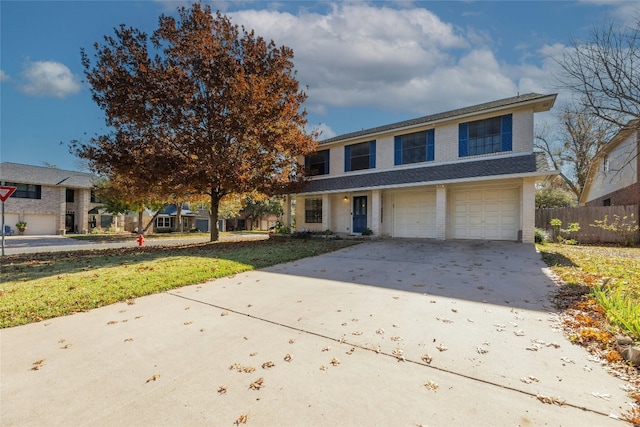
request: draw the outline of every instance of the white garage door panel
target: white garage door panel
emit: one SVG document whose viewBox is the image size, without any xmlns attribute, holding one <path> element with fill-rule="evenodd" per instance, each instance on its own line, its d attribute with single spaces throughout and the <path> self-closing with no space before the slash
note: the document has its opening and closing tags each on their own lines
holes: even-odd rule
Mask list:
<svg viewBox="0 0 640 427">
<path fill-rule="evenodd" d="M 54 215 L 25 215 L 25 222 L 27 222 L 27 228 L 25 234 L 28 235 L 56 235 L 56 219 Z"/>
<path fill-rule="evenodd" d="M 461 189 L 453 192 L 452 197 L 452 237 L 459 239 L 515 240 L 518 236 L 519 222 L 519 189 L 515 188 L 508 189 L 481 189 L 465 190 Z"/>
<path fill-rule="evenodd" d="M 435 217 L 435 192 L 423 193 L 411 193 L 395 195 L 393 200 L 394 206 L 394 237 L 399 237 L 414 238 L 418 237 L 427 238 L 436 236 Z"/>
</svg>

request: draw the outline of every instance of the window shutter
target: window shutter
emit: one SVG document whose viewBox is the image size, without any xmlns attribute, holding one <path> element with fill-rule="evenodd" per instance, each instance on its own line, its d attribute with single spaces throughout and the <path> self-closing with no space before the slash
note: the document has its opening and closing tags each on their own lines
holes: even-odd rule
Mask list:
<svg viewBox="0 0 640 427">
<path fill-rule="evenodd" d="M 369 150 L 370 150 L 369 154 L 370 166 L 369 164 L 370 169 L 374 169 L 376 164 L 376 142 L 375 140 L 370 142 Z"/>
<path fill-rule="evenodd" d="M 351 161 L 350 156 L 350 146 L 345 146 L 345 153 L 344 158 L 345 156 L 345 161 L 344 168 L 345 172 L 347 172 L 351 170 L 350 165 Z"/>
<path fill-rule="evenodd" d="M 325 160 L 325 168 L 324 172 L 325 174 L 329 174 L 330 152 L 329 148 L 325 153 L 326 153 Z"/>
<path fill-rule="evenodd" d="M 468 123 L 460 123 L 459 126 L 459 157 L 468 157 Z"/>
<path fill-rule="evenodd" d="M 434 141 L 434 129 L 431 129 L 427 131 L 426 152 L 427 150 L 426 157 L 426 161 L 433 161 L 434 159 Z"/>
<path fill-rule="evenodd" d="M 402 163 L 402 140 L 401 136 L 395 136 L 394 139 L 394 165 L 401 165 Z"/>
<path fill-rule="evenodd" d="M 512 115 L 510 114 L 501 117 L 501 125 L 502 147 L 502 151 L 512 151 Z"/>
</svg>

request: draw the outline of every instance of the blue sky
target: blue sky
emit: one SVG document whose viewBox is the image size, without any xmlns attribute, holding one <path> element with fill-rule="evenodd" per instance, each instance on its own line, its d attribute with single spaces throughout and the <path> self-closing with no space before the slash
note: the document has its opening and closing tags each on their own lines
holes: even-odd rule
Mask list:
<svg viewBox="0 0 640 427">
<path fill-rule="evenodd" d="M 322 139 L 349 132 L 529 92 L 560 93 L 556 107 L 570 96 L 559 91 L 551 77 L 557 67 L 552 59 L 568 49 L 571 38 L 587 39 L 594 26 L 611 19 L 623 24 L 634 17 L 640 7 L 633 1 L 594 0 L 577 2 L 551 1 L 414 1 L 372 2 L 259 1 L 209 2 L 213 10 L 219 10 L 230 16 L 233 22 L 255 30 L 257 34 L 294 49 L 298 79 L 309 95 L 306 104 L 309 127 L 322 130 Z M 122 22 L 152 34 L 161 13 L 174 14 L 177 7 L 189 3 L 177 1 L 22 1 L 1 0 L 0 8 L 0 160 L 35 165 L 52 164 L 64 169 L 81 169 L 85 166 L 67 150 L 68 141 L 106 132 L 103 113 L 92 101 L 90 92 L 84 81 L 79 49 L 93 53 L 93 43 L 100 41 Z M 549 113 L 543 120 L 553 121 Z"/>
</svg>

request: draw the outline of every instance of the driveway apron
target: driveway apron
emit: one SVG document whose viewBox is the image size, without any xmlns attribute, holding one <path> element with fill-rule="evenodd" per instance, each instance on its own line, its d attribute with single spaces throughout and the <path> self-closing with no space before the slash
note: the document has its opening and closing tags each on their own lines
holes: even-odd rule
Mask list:
<svg viewBox="0 0 640 427">
<path fill-rule="evenodd" d="M 384 426 L 447 425 L 625 425 L 616 418 L 629 408 L 624 382 L 607 373 L 605 365 L 563 337 L 558 316 L 549 303 L 549 294 L 555 287 L 533 245 L 508 242 L 401 240 L 370 241 L 325 255 L 279 265 L 69 316 L 1 331 L 1 425 L 229 425 L 245 422 L 249 425 L 379 425 Z"/>
</svg>

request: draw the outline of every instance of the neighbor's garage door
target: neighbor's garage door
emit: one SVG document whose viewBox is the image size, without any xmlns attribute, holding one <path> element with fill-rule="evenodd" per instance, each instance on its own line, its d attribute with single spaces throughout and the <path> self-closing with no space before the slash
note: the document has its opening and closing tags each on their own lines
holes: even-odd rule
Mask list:
<svg viewBox="0 0 640 427">
<path fill-rule="evenodd" d="M 477 188 L 473 189 L 463 189 L 453 190 L 451 195 L 452 205 L 452 236 L 456 239 L 517 240 L 519 227 L 519 210 L 520 192 L 519 188 L 495 189 L 488 189 Z"/>
<path fill-rule="evenodd" d="M 415 192 L 417 193 L 396 194 L 393 199 L 394 211 L 394 237 L 415 238 L 436 238 L 436 199 L 435 192 Z"/>
<path fill-rule="evenodd" d="M 56 235 L 56 217 L 53 215 L 25 215 L 25 222 L 27 222 L 27 228 L 25 234 L 30 235 Z"/>
</svg>

